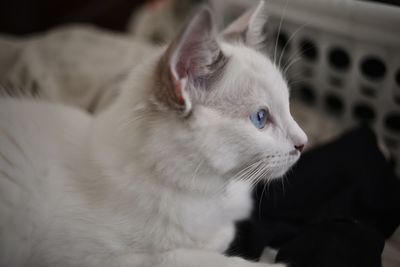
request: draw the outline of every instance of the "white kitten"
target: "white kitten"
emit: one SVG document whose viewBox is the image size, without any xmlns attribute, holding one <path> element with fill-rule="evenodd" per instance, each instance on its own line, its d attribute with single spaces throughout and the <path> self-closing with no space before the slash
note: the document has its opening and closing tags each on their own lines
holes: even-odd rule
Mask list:
<svg viewBox="0 0 400 267">
<path fill-rule="evenodd" d="M 37 97 L 53 102 L 77 106 L 91 112 L 96 113 L 108 106 L 113 101 L 126 74 L 130 72 L 134 66 L 140 65 L 158 49 L 136 38 L 111 32 L 88 25 L 71 25 L 57 28 L 49 32 L 16 40 L 7 36 L 0 36 L 0 86 L 0 96 L 7 94 L 19 97 Z"/>
<path fill-rule="evenodd" d="M 106 110 L 93 118 L 75 108 L 37 101 L 2 99 L 0 107 L 0 266 L 87 266 L 122 266 L 206 267 L 272 266 L 223 255 L 234 235 L 234 222 L 250 215 L 252 205 L 250 194 L 252 184 L 261 178 L 270 179 L 281 176 L 297 161 L 307 138 L 290 115 L 287 86 L 280 73 L 268 58 L 250 47 L 258 46 L 263 20 L 262 2 L 259 7 L 247 13 L 224 32 L 225 36 L 237 40 L 239 35 L 245 37 L 244 43 L 238 42 L 231 43 L 218 39 L 210 12 L 206 7 L 199 11 L 170 46 L 131 74 L 117 100 Z"/>
</svg>

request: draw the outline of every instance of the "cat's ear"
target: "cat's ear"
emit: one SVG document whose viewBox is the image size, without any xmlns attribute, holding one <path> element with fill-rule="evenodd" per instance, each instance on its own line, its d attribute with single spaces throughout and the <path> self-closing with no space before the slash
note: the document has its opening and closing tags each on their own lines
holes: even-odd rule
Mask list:
<svg viewBox="0 0 400 267">
<path fill-rule="evenodd" d="M 246 45 L 258 49 L 262 48 L 265 40 L 265 34 L 263 30 L 268 18 L 266 11 L 265 4 L 263 0 L 261 0 L 258 5 L 252 8 L 247 11 L 241 16 L 236 20 L 229 25 L 222 33 L 226 40 L 236 40 L 240 39 L 244 41 Z"/>
<path fill-rule="evenodd" d="M 168 94 L 174 96 L 174 105 L 183 110 L 185 114 L 189 114 L 192 106 L 189 91 L 192 90 L 207 89 L 208 84 L 216 74 L 219 69 L 223 67 L 225 59 L 217 41 L 217 32 L 213 20 L 211 10 L 207 7 L 203 5 L 186 25 L 171 44 L 164 55 L 164 71 L 167 71 L 169 82 L 168 88 L 173 91 Z"/>
</svg>

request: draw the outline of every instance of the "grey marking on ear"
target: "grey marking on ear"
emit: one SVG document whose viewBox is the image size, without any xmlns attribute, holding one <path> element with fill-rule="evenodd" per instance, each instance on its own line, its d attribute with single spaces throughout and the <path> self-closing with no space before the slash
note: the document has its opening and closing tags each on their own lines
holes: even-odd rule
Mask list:
<svg viewBox="0 0 400 267">
<path fill-rule="evenodd" d="M 167 106 L 189 114 L 190 113 L 192 97 L 197 94 L 190 91 L 208 89 L 213 81 L 219 78 L 228 60 L 223 53 L 217 41 L 217 34 L 211 11 L 208 7 L 202 7 L 182 30 L 174 41 L 170 45 L 160 60 L 157 68 L 156 75 L 159 79 L 158 86 L 157 98 L 167 104 Z"/>
</svg>

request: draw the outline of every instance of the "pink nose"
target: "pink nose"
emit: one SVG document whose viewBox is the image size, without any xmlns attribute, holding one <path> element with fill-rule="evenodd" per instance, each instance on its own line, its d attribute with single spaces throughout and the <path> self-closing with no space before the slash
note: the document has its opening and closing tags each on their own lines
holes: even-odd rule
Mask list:
<svg viewBox="0 0 400 267">
<path fill-rule="evenodd" d="M 300 152 L 302 152 L 304 149 L 305 145 L 303 144 L 301 145 L 295 145 L 295 149 L 296 149 Z"/>
</svg>

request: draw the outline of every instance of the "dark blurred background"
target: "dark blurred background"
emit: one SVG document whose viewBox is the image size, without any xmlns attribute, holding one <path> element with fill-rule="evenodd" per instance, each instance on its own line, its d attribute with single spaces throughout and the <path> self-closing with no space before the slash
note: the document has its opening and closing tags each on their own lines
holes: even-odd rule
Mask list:
<svg viewBox="0 0 400 267">
<path fill-rule="evenodd" d="M 82 22 L 95 24 L 108 29 L 119 31 L 124 31 L 128 19 L 134 10 L 143 4 L 146 0 L 52 0 L 0 0 L 0 33 L 15 34 L 27 34 L 42 31 L 61 24 Z"/>
<path fill-rule="evenodd" d="M 157 2 L 157 0 L 0 0 L 0 33 L 15 34 L 26 34 L 43 31 L 61 24 L 76 23 L 91 23 L 109 29 L 119 31 L 124 31 L 126 26 L 127 21 L 133 11 L 146 2 Z M 381 2 L 396 5 L 400 5 L 400 0 L 362 0 L 366 1 Z"/>
</svg>

